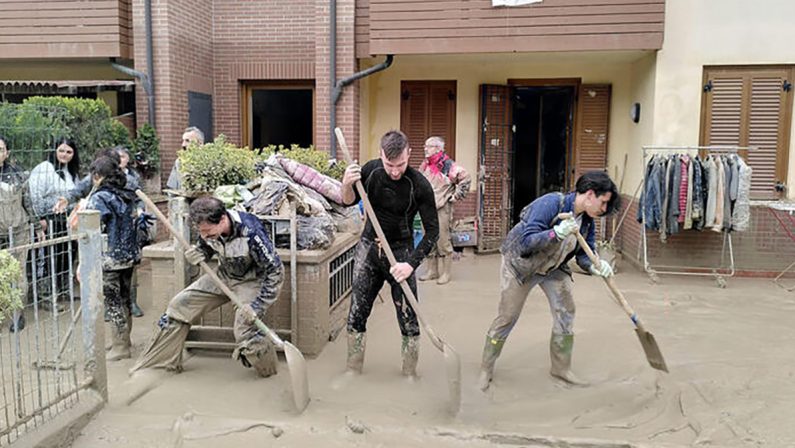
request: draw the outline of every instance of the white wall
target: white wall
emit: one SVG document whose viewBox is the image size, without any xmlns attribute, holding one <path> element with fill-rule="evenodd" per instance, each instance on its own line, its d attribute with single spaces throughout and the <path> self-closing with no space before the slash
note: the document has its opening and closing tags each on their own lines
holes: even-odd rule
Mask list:
<svg viewBox="0 0 795 448">
<path fill-rule="evenodd" d="M 795 16 L 795 0 L 768 0 L 760 1 L 738 0 L 667 0 L 666 5 L 665 34 L 663 48 L 657 53 L 655 84 L 655 101 L 653 135 L 653 143 L 663 145 L 698 145 L 699 137 L 703 66 L 712 65 L 795 64 L 795 28 L 791 19 Z M 791 144 L 790 151 L 788 184 L 792 184 L 795 179 L 795 145 Z"/>
</svg>

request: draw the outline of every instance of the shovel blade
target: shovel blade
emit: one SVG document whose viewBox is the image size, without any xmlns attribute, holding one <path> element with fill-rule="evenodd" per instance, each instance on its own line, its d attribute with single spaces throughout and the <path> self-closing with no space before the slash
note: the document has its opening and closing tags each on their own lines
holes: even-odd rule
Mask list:
<svg viewBox="0 0 795 448">
<path fill-rule="evenodd" d="M 461 404 L 461 362 L 459 354 L 449 345 L 445 343 L 443 345 L 444 349 L 443 352 L 450 397 L 449 404 L 449 410 L 454 416 L 459 412 Z"/>
<path fill-rule="evenodd" d="M 646 331 L 642 331 L 636 328 L 635 330 L 645 354 L 649 365 L 653 368 L 667 373 L 668 369 L 666 363 L 659 347 L 652 333 Z"/>
<path fill-rule="evenodd" d="M 309 396 L 308 377 L 308 371 L 305 359 L 301 352 L 295 346 L 284 340 L 284 351 L 286 359 L 291 382 L 294 402 L 297 412 L 301 413 L 305 410 L 310 400 Z"/>
</svg>

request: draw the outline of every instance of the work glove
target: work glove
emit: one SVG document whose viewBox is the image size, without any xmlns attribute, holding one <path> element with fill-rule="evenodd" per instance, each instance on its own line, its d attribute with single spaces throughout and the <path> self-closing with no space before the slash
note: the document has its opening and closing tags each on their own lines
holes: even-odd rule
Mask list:
<svg viewBox="0 0 795 448">
<path fill-rule="evenodd" d="M 185 260 L 189 263 L 194 266 L 198 265 L 205 260 L 205 255 L 199 249 L 195 247 L 191 247 L 191 248 L 187 250 L 184 254 Z"/>
<path fill-rule="evenodd" d="M 138 217 L 138 229 L 145 230 L 153 226 L 155 221 L 155 217 L 148 213 L 142 212 Z"/>
<path fill-rule="evenodd" d="M 241 324 L 245 326 L 250 326 L 254 325 L 255 320 L 258 318 L 258 314 L 250 304 L 244 304 L 239 308 L 241 321 Z"/>
<path fill-rule="evenodd" d="M 599 260 L 599 265 L 597 268 L 596 264 L 592 264 L 589 269 L 590 273 L 595 276 L 600 276 L 604 278 L 610 277 L 614 275 L 613 270 L 609 263 L 608 263 L 603 260 Z"/>
<path fill-rule="evenodd" d="M 572 217 L 560 221 L 557 225 L 553 226 L 553 230 L 555 233 L 558 240 L 562 240 L 575 232 L 579 231 L 579 225 L 576 220 Z"/>
</svg>

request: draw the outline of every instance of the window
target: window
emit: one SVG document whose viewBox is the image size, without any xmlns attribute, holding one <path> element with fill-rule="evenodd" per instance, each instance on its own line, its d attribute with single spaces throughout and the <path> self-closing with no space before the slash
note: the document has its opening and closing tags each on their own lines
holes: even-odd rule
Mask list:
<svg viewBox="0 0 795 448">
<path fill-rule="evenodd" d="M 774 199 L 779 197 L 780 186 L 786 182 L 791 118 L 792 98 L 791 83 L 793 79 L 792 67 L 776 66 L 760 67 L 705 67 L 704 75 L 700 141 L 702 145 L 717 146 L 739 146 L 755 148 L 750 151 L 744 151 L 740 154 L 753 169 L 751 185 L 751 199 Z"/>
<path fill-rule="evenodd" d="M 312 82 L 275 82 L 273 83 L 259 83 L 243 84 L 243 132 L 244 140 L 250 148 L 260 148 L 270 145 L 283 145 L 288 147 L 292 144 L 296 144 L 302 147 L 308 147 L 314 143 L 314 87 Z"/>
</svg>

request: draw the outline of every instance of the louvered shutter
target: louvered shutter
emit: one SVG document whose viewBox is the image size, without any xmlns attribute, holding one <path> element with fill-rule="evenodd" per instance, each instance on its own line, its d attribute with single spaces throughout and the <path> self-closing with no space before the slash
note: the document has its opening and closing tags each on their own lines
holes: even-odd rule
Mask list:
<svg viewBox="0 0 795 448">
<path fill-rule="evenodd" d="M 508 231 L 512 214 L 511 187 L 511 167 L 513 152 L 513 145 L 511 88 L 507 86 L 493 85 L 482 85 L 480 89 L 481 98 L 480 113 L 480 145 L 478 229 L 478 250 L 484 252 L 498 250 Z"/>
<path fill-rule="evenodd" d="M 593 170 L 605 170 L 607 166 L 607 150 L 611 89 L 611 85 L 582 85 L 578 96 L 577 125 L 574 155 L 574 175 L 571 180 L 573 185 L 582 173 Z"/>
<path fill-rule="evenodd" d="M 412 151 L 409 162 L 412 167 L 418 168 L 424 157 L 424 143 L 427 138 L 433 135 L 440 136 L 445 139 L 447 154 L 454 158 L 455 152 L 455 131 L 456 81 L 402 81 L 401 86 L 401 130 L 407 134 Z"/>
<path fill-rule="evenodd" d="M 787 159 L 787 149 L 785 145 L 783 118 L 787 92 L 782 87 L 787 75 L 783 73 L 771 73 L 767 74 L 751 74 L 750 81 L 750 108 L 748 120 L 747 142 L 743 145 L 756 148 L 747 154 L 746 159 L 753 169 L 751 183 L 750 198 L 761 199 L 772 199 L 778 197 L 775 187 L 777 182 L 786 180 L 784 176 Z"/>
<path fill-rule="evenodd" d="M 790 80 L 791 70 L 784 68 L 724 68 L 717 67 L 705 69 L 705 80 L 701 144 L 709 146 L 747 146 L 755 149 L 740 153 L 753 169 L 750 194 L 752 199 L 774 199 L 780 196 L 775 185 L 786 180 L 790 118 L 791 94 L 784 87 Z"/>
</svg>

